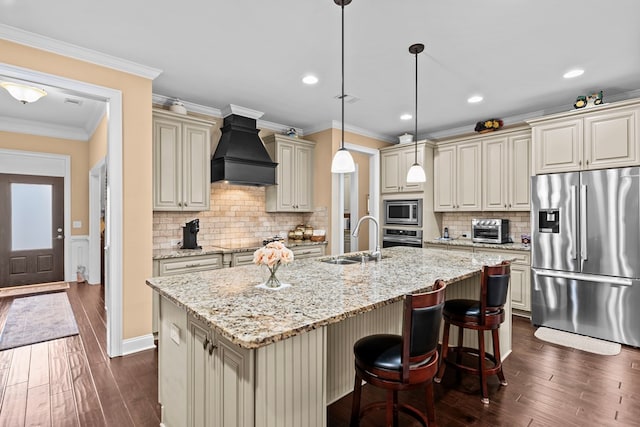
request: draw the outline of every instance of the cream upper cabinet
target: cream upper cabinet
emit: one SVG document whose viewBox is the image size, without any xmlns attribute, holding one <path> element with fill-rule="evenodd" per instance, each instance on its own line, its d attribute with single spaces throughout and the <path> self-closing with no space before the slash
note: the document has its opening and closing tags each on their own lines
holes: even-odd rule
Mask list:
<svg viewBox="0 0 640 427">
<path fill-rule="evenodd" d="M 434 211 L 476 211 L 481 210 L 482 203 L 481 194 L 481 156 L 482 148 L 481 141 L 455 143 L 437 147 L 434 154 Z"/>
<path fill-rule="evenodd" d="M 201 211 L 208 210 L 210 205 L 210 139 L 211 128 L 215 123 L 162 110 L 153 109 L 153 209 L 157 211 Z"/>
<path fill-rule="evenodd" d="M 636 101 L 601 106 L 582 111 L 572 111 L 529 121 L 533 130 L 533 148 L 535 173 L 538 174 L 631 166 L 640 164 L 640 139 L 637 133 L 640 126 L 640 107 Z"/>
<path fill-rule="evenodd" d="M 422 192 L 424 189 L 424 183 L 407 183 L 405 178 L 410 167 L 415 163 L 416 153 L 415 145 L 412 143 L 380 149 L 381 155 L 381 193 L 416 192 Z M 424 142 L 418 142 L 417 153 L 418 163 L 425 168 L 424 159 Z"/>
<path fill-rule="evenodd" d="M 313 212 L 313 172 L 315 143 L 281 135 L 270 135 L 264 138 L 265 146 L 273 161 L 278 163 L 276 170 L 276 185 L 266 187 L 266 212 Z"/>
<path fill-rule="evenodd" d="M 482 209 L 486 211 L 496 211 L 517 210 L 526 211 L 530 210 L 530 194 L 531 158 L 530 153 L 531 139 L 529 130 L 515 134 L 507 135 L 483 140 L 482 154 L 483 158 L 482 165 L 483 176 L 482 183 Z"/>
</svg>

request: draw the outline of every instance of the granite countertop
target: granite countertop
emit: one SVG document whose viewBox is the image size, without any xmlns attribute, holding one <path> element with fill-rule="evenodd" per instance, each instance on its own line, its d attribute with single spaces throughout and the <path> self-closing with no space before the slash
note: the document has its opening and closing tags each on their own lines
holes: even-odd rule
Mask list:
<svg viewBox="0 0 640 427">
<path fill-rule="evenodd" d="M 214 246 L 204 247 L 200 249 L 161 249 L 153 251 L 153 260 L 187 257 L 202 255 L 248 252 L 254 251 L 264 245 L 256 243 L 256 245 L 250 246 L 246 245 L 234 247 L 220 247 Z M 304 246 L 327 245 L 327 241 L 320 242 L 302 241 L 298 242 L 294 241 L 284 241 L 285 245 L 290 248 L 300 246 Z"/>
<path fill-rule="evenodd" d="M 475 243 L 469 238 L 457 238 L 449 239 L 438 238 L 430 240 L 423 241 L 428 244 L 434 244 L 450 246 L 458 246 L 478 248 L 483 248 L 499 250 L 513 250 L 530 252 L 530 246 L 525 247 L 523 244 L 519 243 L 490 244 L 491 243 Z"/>
<path fill-rule="evenodd" d="M 439 278 L 451 283 L 469 277 L 480 271 L 482 265 L 499 263 L 503 260 L 501 256 L 404 247 L 395 247 L 382 249 L 383 257 L 382 261 L 342 265 L 328 264 L 315 259 L 301 259 L 280 268 L 277 273 L 279 280 L 292 286 L 278 290 L 259 289 L 254 286 L 265 281 L 268 275 L 267 268 L 252 265 L 147 279 L 147 284 L 234 343 L 246 348 L 257 348 L 376 308 L 399 300 L 407 293 L 423 291 Z"/>
</svg>

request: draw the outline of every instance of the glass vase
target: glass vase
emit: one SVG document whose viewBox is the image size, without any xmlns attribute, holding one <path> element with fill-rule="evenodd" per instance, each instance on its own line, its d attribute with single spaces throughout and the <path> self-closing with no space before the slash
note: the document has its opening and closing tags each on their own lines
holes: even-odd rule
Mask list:
<svg viewBox="0 0 640 427">
<path fill-rule="evenodd" d="M 279 280 L 276 276 L 277 267 L 273 267 L 275 268 L 269 269 L 270 274 L 268 279 L 266 280 L 265 285 L 266 287 L 273 288 L 278 288 L 281 286 L 281 282 Z"/>
</svg>

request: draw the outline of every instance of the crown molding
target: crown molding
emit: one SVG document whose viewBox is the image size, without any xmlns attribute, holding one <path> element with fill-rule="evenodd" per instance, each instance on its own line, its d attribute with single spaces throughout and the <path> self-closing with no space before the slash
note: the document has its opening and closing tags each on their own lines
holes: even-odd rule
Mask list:
<svg viewBox="0 0 640 427">
<path fill-rule="evenodd" d="M 9 132 L 65 139 L 83 141 L 88 141 L 91 135 L 85 129 L 75 127 L 44 123 L 36 121 L 26 120 L 8 117 L 3 117 L 0 121 L 0 131 L 4 131 Z"/>
<path fill-rule="evenodd" d="M 345 131 L 367 137 L 391 143 L 397 142 L 395 139 L 387 135 L 382 134 L 373 132 L 365 129 L 350 125 L 345 123 L 344 127 Z M 341 121 L 333 120 L 331 123 L 331 127 L 335 129 L 341 129 L 342 125 Z"/>
<path fill-rule="evenodd" d="M 162 72 L 162 70 L 137 63 L 100 52 L 68 43 L 10 26 L 4 24 L 0 24 L 0 38 L 13 42 L 68 57 L 91 63 L 152 80 L 158 77 Z"/>
<path fill-rule="evenodd" d="M 233 114 L 257 120 L 261 118 L 265 114 L 262 112 L 248 108 L 231 104 L 230 104 L 222 109 L 223 118 Z"/>
<path fill-rule="evenodd" d="M 222 110 L 212 107 L 205 106 L 180 99 L 187 111 L 206 115 L 218 118 L 222 118 L 227 116 L 225 109 Z M 301 128 L 258 119 L 256 124 L 257 128 L 272 130 L 279 133 L 292 128 L 296 129 L 298 135 L 303 136 L 303 131 Z M 169 106 L 176 98 L 158 94 L 153 94 L 152 99 L 153 104 Z M 262 113 L 243 107 L 233 106 L 233 114 L 238 114 L 246 117 L 250 117 L 251 112 Z"/>
</svg>

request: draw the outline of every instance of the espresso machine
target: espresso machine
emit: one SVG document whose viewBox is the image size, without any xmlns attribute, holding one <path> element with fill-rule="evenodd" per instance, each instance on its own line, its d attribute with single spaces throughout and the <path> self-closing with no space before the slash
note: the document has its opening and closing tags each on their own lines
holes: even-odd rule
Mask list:
<svg viewBox="0 0 640 427">
<path fill-rule="evenodd" d="M 183 232 L 182 249 L 202 249 L 197 243 L 197 234 L 199 230 L 199 219 L 195 219 L 183 225 Z"/>
</svg>

